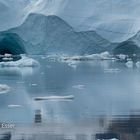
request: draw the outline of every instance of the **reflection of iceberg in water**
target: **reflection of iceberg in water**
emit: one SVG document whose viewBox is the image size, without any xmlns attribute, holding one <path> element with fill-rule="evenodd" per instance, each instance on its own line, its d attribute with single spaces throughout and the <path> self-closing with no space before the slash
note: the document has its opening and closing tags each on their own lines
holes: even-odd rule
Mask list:
<svg viewBox="0 0 140 140">
<path fill-rule="evenodd" d="M 120 69 L 116 68 L 112 69 L 114 68 L 110 69 L 104 69 L 104 73 L 119 73 L 120 71 Z"/>
<path fill-rule="evenodd" d="M 23 68 L 19 67 L 2 67 L 0 70 L 0 72 L 2 75 L 6 75 L 10 73 L 11 75 L 16 76 L 25 76 L 32 75 L 34 70 L 32 67 L 21 67 Z"/>
<path fill-rule="evenodd" d="M 19 108 L 24 107 L 22 105 L 12 104 L 11 104 L 7 106 L 9 107 L 7 108 Z"/>
</svg>

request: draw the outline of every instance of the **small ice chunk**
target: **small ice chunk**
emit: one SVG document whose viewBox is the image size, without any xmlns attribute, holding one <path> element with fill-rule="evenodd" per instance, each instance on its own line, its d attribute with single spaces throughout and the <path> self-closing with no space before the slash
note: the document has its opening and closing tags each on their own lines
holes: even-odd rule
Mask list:
<svg viewBox="0 0 140 140">
<path fill-rule="evenodd" d="M 36 83 L 32 83 L 31 86 L 37 86 L 37 84 Z"/>
<path fill-rule="evenodd" d="M 86 55 L 85 57 L 91 59 L 105 60 L 111 60 L 112 58 L 112 56 L 108 53 L 110 52 L 105 51 L 107 52 L 103 52 L 99 54 Z M 113 57 L 113 59 L 114 59 L 114 58 Z"/>
<path fill-rule="evenodd" d="M 10 87 L 9 86 L 4 84 L 0 84 L 0 94 L 7 93 L 10 91 Z"/>
<path fill-rule="evenodd" d="M 100 55 L 101 59 L 108 59 L 112 57 L 110 55 L 109 52 L 106 51 L 106 52 L 101 53 Z"/>
<path fill-rule="evenodd" d="M 128 56 L 124 54 L 120 54 L 116 56 L 121 60 L 125 60 L 127 57 Z"/>
<path fill-rule="evenodd" d="M 7 106 L 10 108 L 15 108 L 24 107 L 21 105 L 12 104 Z"/>
<path fill-rule="evenodd" d="M 77 89 L 81 89 L 80 90 L 85 88 L 85 85 L 74 85 L 73 88 Z"/>
<path fill-rule="evenodd" d="M 132 62 L 134 61 L 130 60 L 124 64 L 129 68 L 133 68 L 134 63 Z"/>
<path fill-rule="evenodd" d="M 7 57 L 12 57 L 12 54 L 5 53 L 4 56 Z"/>
<path fill-rule="evenodd" d="M 1 59 L 4 61 L 12 61 L 13 60 L 12 56 L 11 58 L 9 57 L 5 57 Z"/>
</svg>

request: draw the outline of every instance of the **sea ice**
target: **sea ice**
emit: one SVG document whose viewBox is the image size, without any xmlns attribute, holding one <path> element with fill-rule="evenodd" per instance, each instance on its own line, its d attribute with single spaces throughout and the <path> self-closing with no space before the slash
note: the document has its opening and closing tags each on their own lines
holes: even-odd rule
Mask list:
<svg viewBox="0 0 140 140">
<path fill-rule="evenodd" d="M 0 61 L 0 66 L 3 67 L 34 67 L 39 65 L 39 62 L 35 60 L 24 55 L 21 55 L 22 58 L 20 60 L 16 61 L 1 62 Z"/>
<path fill-rule="evenodd" d="M 6 93 L 10 91 L 10 87 L 9 86 L 4 84 L 0 84 L 0 94 Z"/>
<path fill-rule="evenodd" d="M 61 59 L 64 60 L 95 60 L 93 59 L 98 60 L 110 60 L 115 59 L 108 53 L 110 52 L 105 51 L 107 52 L 103 52 L 99 54 L 83 55 L 75 56 L 62 56 Z"/>
<path fill-rule="evenodd" d="M 39 97 L 35 97 L 34 100 L 36 101 L 45 100 L 49 100 L 53 101 L 54 100 L 55 101 L 59 100 L 57 101 L 62 100 L 70 100 L 74 99 L 74 96 L 73 95 L 70 95 L 66 96 L 51 96 Z"/>
<path fill-rule="evenodd" d="M 114 68 L 110 69 L 104 69 L 104 72 L 107 73 L 119 73 L 120 71 L 120 69 L 116 68 L 112 69 Z"/>
<path fill-rule="evenodd" d="M 125 63 L 128 68 L 133 68 L 134 63 L 132 62 L 134 61 L 130 60 L 129 61 Z"/>
</svg>

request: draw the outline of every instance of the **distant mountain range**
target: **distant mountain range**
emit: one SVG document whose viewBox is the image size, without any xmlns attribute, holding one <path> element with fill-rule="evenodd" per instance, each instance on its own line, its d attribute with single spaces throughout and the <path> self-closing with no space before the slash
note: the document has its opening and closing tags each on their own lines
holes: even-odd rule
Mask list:
<svg viewBox="0 0 140 140">
<path fill-rule="evenodd" d="M 50 54 L 54 53 L 74 55 L 79 55 L 88 54 L 99 53 L 105 51 L 111 51 L 114 46 L 114 45 L 105 39 L 103 38 L 94 31 L 76 32 L 75 32 L 73 28 L 60 18 L 56 16 L 45 16 L 41 14 L 30 14 L 23 24 L 20 26 L 6 31 L 3 33 L 14 33 L 18 35 L 24 41 L 25 49 L 28 54 Z"/>
<path fill-rule="evenodd" d="M 3 32 L 0 32 L 0 35 L 5 36 L 7 39 L 7 35 L 11 37 L 16 35 L 18 37 L 18 41 L 20 37 L 21 38 L 20 40 L 24 45 L 25 52 L 29 54 L 59 54 L 78 55 L 91 54 L 100 53 L 106 51 L 113 53 L 116 55 L 119 54 L 125 54 L 131 56 L 135 54 L 138 55 L 140 54 L 140 33 L 139 31 L 136 35 L 129 39 L 123 42 L 119 43 L 112 43 L 107 40 L 103 38 L 94 31 L 87 31 L 77 32 L 66 22 L 60 18 L 56 16 L 45 16 L 41 14 L 30 14 L 24 22 L 23 24 L 15 28 L 13 28 Z M 0 41 L 0 49 L 2 45 Z"/>
<path fill-rule="evenodd" d="M 140 23 L 139 25 L 140 17 L 140 2 L 137 0 L 126 0 L 128 1 L 122 0 L 78 0 L 25 0 L 0 0 L 0 31 L 2 31 L 21 25 L 24 21 L 27 16 L 31 13 L 40 13 L 46 15 L 46 16 L 51 15 L 55 15 L 59 17 L 64 20 L 70 25 L 77 31 L 84 31 L 93 30 L 95 31 L 104 38 L 110 41 L 111 42 L 121 42 L 128 39 L 129 38 L 136 34 L 140 28 Z"/>
</svg>

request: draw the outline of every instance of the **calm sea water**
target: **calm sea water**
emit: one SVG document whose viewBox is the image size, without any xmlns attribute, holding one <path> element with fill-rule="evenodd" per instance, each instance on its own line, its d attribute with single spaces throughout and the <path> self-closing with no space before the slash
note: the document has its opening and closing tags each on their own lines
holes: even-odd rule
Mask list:
<svg viewBox="0 0 140 140">
<path fill-rule="evenodd" d="M 140 69 L 136 68 L 127 68 L 125 64 L 111 61 L 110 60 L 106 61 L 97 60 L 93 61 L 77 61 L 73 63 L 61 62 L 56 59 L 48 58 L 43 56 L 33 58 L 40 62 L 40 67 L 28 68 L 5 68 L 0 68 L 0 84 L 5 84 L 9 86 L 10 90 L 8 93 L 0 94 L 0 120 L 5 122 L 24 123 L 30 123 L 34 122 L 35 110 L 41 110 L 43 122 L 73 122 L 81 120 L 89 120 L 93 118 L 98 116 L 103 115 L 108 117 L 114 115 L 129 115 L 132 111 L 136 111 L 140 109 Z M 55 96 L 62 96 L 73 95 L 75 99 L 71 100 L 39 101 L 35 101 L 34 98 L 36 97 Z M 12 105 L 19 105 L 17 106 L 10 106 Z"/>
</svg>

